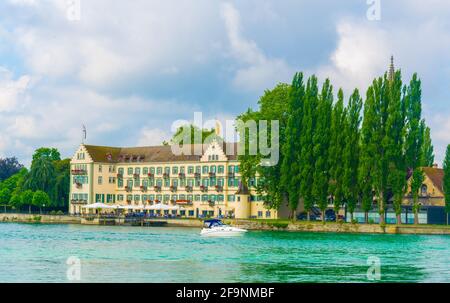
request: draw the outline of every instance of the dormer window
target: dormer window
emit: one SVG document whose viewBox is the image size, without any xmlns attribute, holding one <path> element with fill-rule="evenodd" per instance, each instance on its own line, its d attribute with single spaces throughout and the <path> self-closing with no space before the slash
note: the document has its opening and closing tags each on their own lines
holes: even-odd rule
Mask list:
<svg viewBox="0 0 450 303">
<path fill-rule="evenodd" d="M 421 187 L 421 196 L 426 196 L 427 194 L 427 185 L 423 184 Z"/>
</svg>

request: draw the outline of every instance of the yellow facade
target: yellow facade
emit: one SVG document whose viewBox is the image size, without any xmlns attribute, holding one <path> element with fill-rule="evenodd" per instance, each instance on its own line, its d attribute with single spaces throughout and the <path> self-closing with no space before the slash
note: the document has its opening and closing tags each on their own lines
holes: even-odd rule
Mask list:
<svg viewBox="0 0 450 303">
<path fill-rule="evenodd" d="M 144 208 L 149 205 L 161 203 L 171 206 L 178 205 L 182 209 L 178 210 L 161 211 L 161 213 L 191 218 L 200 217 L 215 217 L 219 216 L 241 218 L 269 218 L 273 219 L 278 217 L 277 210 L 265 208 L 262 196 L 258 196 L 253 185 L 246 196 L 236 195 L 240 181 L 239 164 L 235 157 L 230 157 L 226 155 L 220 143 L 212 142 L 197 159 L 178 159 L 167 161 L 153 161 L 150 147 L 147 156 L 140 160 L 138 154 L 135 161 L 122 160 L 126 149 L 80 145 L 71 162 L 71 184 L 69 213 L 74 214 L 85 213 L 84 205 L 100 202 L 110 205 L 126 205 Z M 134 154 L 124 156 L 134 160 Z M 138 148 L 146 152 L 147 148 Z M 121 160 L 111 159 L 115 157 Z"/>
</svg>

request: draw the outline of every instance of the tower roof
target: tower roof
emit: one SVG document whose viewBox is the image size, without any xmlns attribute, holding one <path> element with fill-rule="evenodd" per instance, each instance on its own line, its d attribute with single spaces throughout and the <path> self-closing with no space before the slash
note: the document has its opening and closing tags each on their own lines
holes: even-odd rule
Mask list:
<svg viewBox="0 0 450 303">
<path fill-rule="evenodd" d="M 391 83 L 394 79 L 395 70 L 394 63 L 394 58 L 392 54 L 391 58 L 389 70 L 388 77 L 389 81 L 391 81 Z"/>
</svg>

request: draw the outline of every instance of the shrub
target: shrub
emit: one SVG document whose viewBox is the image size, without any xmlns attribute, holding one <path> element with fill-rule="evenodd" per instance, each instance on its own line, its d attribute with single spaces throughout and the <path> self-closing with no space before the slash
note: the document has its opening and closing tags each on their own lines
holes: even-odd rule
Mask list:
<svg viewBox="0 0 450 303">
<path fill-rule="evenodd" d="M 52 212 L 51 210 L 49 214 L 51 215 L 55 215 L 56 213 L 55 209 L 54 211 L 53 209 Z"/>
<path fill-rule="evenodd" d="M 356 219 L 352 219 L 351 223 L 354 224 L 358 224 L 358 220 Z"/>
<path fill-rule="evenodd" d="M 368 221 L 369 224 L 374 224 L 374 219 L 370 218 Z"/>
<path fill-rule="evenodd" d="M 59 210 L 55 213 L 58 215 L 64 215 L 64 212 L 60 210 Z"/>
</svg>

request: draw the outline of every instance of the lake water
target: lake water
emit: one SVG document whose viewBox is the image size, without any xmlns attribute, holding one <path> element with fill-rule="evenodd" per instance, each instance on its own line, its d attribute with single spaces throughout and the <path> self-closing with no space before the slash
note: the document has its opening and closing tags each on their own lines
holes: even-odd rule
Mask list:
<svg viewBox="0 0 450 303">
<path fill-rule="evenodd" d="M 368 260 L 380 260 L 381 282 L 450 282 L 450 236 L 340 234 L 254 231 L 237 238 L 201 238 L 197 228 L 88 226 L 82 225 L 51 225 L 0 223 L 0 282 L 67 282 L 67 260 L 70 256 L 80 259 L 81 282 L 367 282 Z"/>
</svg>

